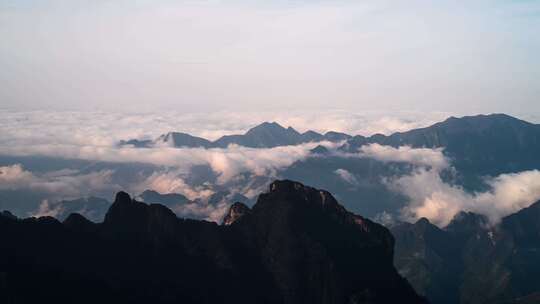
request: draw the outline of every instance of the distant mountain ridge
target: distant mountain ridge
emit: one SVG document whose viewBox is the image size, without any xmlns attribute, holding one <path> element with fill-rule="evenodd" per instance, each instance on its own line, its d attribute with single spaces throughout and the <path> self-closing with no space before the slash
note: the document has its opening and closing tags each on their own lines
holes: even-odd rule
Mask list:
<svg viewBox="0 0 540 304">
<path fill-rule="evenodd" d="M 444 148 L 444 153 L 454 161 L 453 165 L 463 174 L 463 178 L 473 184 L 480 183 L 473 175 L 495 175 L 505 172 L 516 172 L 534 168 L 540 168 L 540 134 L 540 125 L 527 122 L 505 114 L 490 114 L 488 115 L 465 116 L 460 118 L 451 117 L 443 121 L 424 128 L 415 129 L 404 132 L 398 132 L 388 135 L 377 134 L 367 137 L 359 135 L 353 136 L 332 131 L 322 134 L 312 131 L 300 133 L 291 127 L 285 128 L 275 122 L 265 122 L 252 128 L 242 135 L 227 135 L 213 141 L 179 132 L 169 132 L 154 140 L 140 140 L 134 139 L 120 142 L 119 145 L 130 145 L 139 148 L 165 144 L 174 147 L 205 148 L 225 148 L 231 144 L 254 148 L 268 148 L 312 142 L 328 141 L 335 142 L 345 141 L 344 145 L 339 148 L 341 151 L 356 152 L 364 145 L 373 144 L 387 145 L 395 147 L 406 145 L 415 148 Z M 324 154 L 323 148 L 312 151 L 317 154 Z"/>
<path fill-rule="evenodd" d="M 540 125 L 527 122 L 505 114 L 492 114 L 488 115 L 467 116 L 459 118 L 452 117 L 428 127 L 404 132 L 400 132 L 387 136 L 380 134 L 367 137 L 357 135 L 348 140 L 340 149 L 344 151 L 354 152 L 364 145 L 376 143 L 382 145 L 397 147 L 406 145 L 415 148 L 444 148 L 443 153 L 452 161 L 452 165 L 467 178 L 471 176 L 496 175 L 507 172 L 516 172 L 540 167 Z"/>
<path fill-rule="evenodd" d="M 7 213 L 0 214 L 0 301 L 8 303 L 101 303 L 264 303 L 268 304 L 289 303 L 337 304 L 358 303 L 426 303 L 397 272 L 392 264 L 393 238 L 386 228 L 345 210 L 328 192 L 312 188 L 293 181 L 284 180 L 272 182 L 267 193 L 262 193 L 252 209 L 240 203 L 233 204 L 222 225 L 201 221 L 178 219 L 170 209 L 162 205 L 142 203 L 132 199 L 127 193 L 119 192 L 101 224 L 92 223 L 79 214 L 72 214 L 62 223 L 50 217 L 34 218 L 19 220 Z"/>
<path fill-rule="evenodd" d="M 216 140 L 212 141 L 185 133 L 179 132 L 171 132 L 161 135 L 155 140 L 141 140 L 133 139 L 120 141 L 119 145 L 131 145 L 138 148 L 151 147 L 157 144 L 163 144 L 175 147 L 200 148 L 225 148 L 232 144 L 253 148 L 271 148 L 279 146 L 296 145 L 304 143 L 326 141 L 337 142 L 349 139 L 351 136 L 347 134 L 332 131 L 322 134 L 312 131 L 308 131 L 301 133 L 290 127 L 286 128 L 275 122 L 264 122 L 250 129 L 244 135 L 229 135 L 223 136 Z"/>
</svg>

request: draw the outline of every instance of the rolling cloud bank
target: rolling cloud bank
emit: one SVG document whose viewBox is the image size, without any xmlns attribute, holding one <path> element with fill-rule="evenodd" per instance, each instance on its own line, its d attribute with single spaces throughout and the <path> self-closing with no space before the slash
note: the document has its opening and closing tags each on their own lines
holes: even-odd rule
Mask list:
<svg viewBox="0 0 540 304">
<path fill-rule="evenodd" d="M 231 114 L 209 116 L 201 123 L 201 117 L 194 114 L 178 115 L 123 115 L 92 113 L 28 112 L 4 112 L 5 120 L 0 123 L 0 155 L 4 156 L 0 168 L 0 191 L 34 191 L 46 194 L 47 199 L 43 200 L 35 215 L 56 215 L 54 201 L 97 195 L 112 197 L 112 193 L 121 189 L 136 193 L 149 189 L 164 193 L 180 193 L 190 200 L 190 204 L 179 204 L 173 208 L 177 214 L 219 221 L 231 202 L 207 203 L 211 196 L 226 189 L 253 199 L 272 179 L 285 177 L 282 172 L 296 163 L 314 157 L 333 157 L 345 159 L 369 159 L 386 165 L 407 164 L 412 168 L 409 173 L 379 178 L 388 190 L 405 197 L 407 204 L 396 213 L 400 219 L 412 221 L 425 216 L 439 226 L 445 226 L 460 211 L 470 211 L 486 215 L 494 225 L 503 217 L 526 207 L 540 199 L 540 171 L 534 170 L 485 177 L 485 182 L 489 189 L 484 192 L 469 192 L 451 179 L 441 179 L 442 172 L 451 173 L 455 171 L 443 148 L 413 148 L 409 146 L 392 147 L 373 143 L 361 146 L 358 151 L 345 153 L 339 149 L 341 143 L 321 142 L 271 148 L 250 148 L 234 145 L 221 149 L 155 147 L 148 150 L 116 145 L 121 138 L 154 138 L 169 131 L 178 130 L 213 139 L 222 135 L 240 133 L 259 122 L 262 116 Z M 310 116 L 274 113 L 273 118 L 286 126 L 292 125 L 302 131 L 310 129 L 321 132 L 333 130 L 354 134 L 388 133 L 428 125 L 440 117 L 440 112 L 414 120 L 387 117 L 365 116 L 333 112 L 328 119 L 311 120 Z M 58 168 L 54 170 L 44 170 L 22 162 L 36 156 L 69 160 L 83 160 L 88 162 L 77 168 Z M 350 167 L 338 167 L 328 172 L 349 189 L 357 188 L 363 181 Z M 129 173 L 129 180 L 118 164 L 148 164 L 152 169 Z M 314 155 L 311 150 L 322 144 L 329 152 L 327 156 Z M 384 211 L 386 217 L 395 210 Z M 92 169 L 98 163 L 100 169 Z"/>
</svg>

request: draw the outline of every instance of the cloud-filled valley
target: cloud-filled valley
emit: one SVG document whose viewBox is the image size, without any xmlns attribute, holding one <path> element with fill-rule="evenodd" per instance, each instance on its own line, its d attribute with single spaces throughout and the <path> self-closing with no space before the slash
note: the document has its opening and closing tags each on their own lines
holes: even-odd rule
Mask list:
<svg viewBox="0 0 540 304">
<path fill-rule="evenodd" d="M 115 191 L 122 189 L 137 194 L 149 189 L 164 193 L 180 193 L 190 200 L 190 204 L 178 204 L 171 208 L 179 215 L 219 221 L 231 202 L 208 203 L 212 198 L 225 191 L 253 200 L 275 178 L 313 178 L 312 169 L 320 173 L 331 186 L 334 192 L 348 207 L 378 219 L 381 215 L 399 220 L 413 221 L 424 216 L 444 227 L 460 211 L 470 211 L 486 215 L 492 223 L 497 223 L 502 217 L 528 206 L 540 198 L 539 172 L 531 169 L 478 177 L 486 187 L 471 191 L 460 179 L 460 175 L 444 147 L 413 147 L 409 144 L 395 146 L 379 143 L 374 140 L 351 150 L 349 142 L 312 142 L 268 148 L 250 148 L 234 144 L 224 148 L 177 148 L 163 145 L 150 148 L 139 148 L 117 145 L 120 140 L 132 138 L 151 139 L 172 131 L 178 131 L 211 139 L 224 135 L 241 134 L 266 118 L 277 121 L 286 127 L 290 125 L 301 131 L 314 130 L 319 132 L 336 131 L 357 135 L 387 134 L 430 125 L 447 115 L 442 113 L 403 113 L 394 117 L 337 112 L 330 112 L 328 118 L 316 119 L 308 114 L 303 116 L 294 113 L 246 114 L 210 114 L 203 120 L 199 114 L 134 114 L 40 112 L 18 112 L 4 111 L 5 120 L 0 123 L 0 191 L 30 191 L 39 193 L 39 209 L 32 214 L 53 214 L 58 201 L 98 195 L 110 200 Z M 46 169 L 45 163 L 53 164 L 60 159 L 66 164 Z M 327 152 L 322 154 L 315 152 L 322 145 Z M 314 160 L 325 160 L 329 165 L 319 165 Z M 33 157 L 40 157 L 44 160 L 32 161 Z M 378 197 L 376 193 L 384 193 L 383 197 Z"/>
</svg>

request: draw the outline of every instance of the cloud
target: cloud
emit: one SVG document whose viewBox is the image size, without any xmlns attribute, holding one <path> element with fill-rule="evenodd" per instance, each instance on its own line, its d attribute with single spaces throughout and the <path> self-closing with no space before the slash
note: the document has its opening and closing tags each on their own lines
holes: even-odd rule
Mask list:
<svg viewBox="0 0 540 304">
<path fill-rule="evenodd" d="M 231 204 L 226 202 L 221 202 L 215 205 L 202 202 L 198 203 L 194 202 L 192 203 L 184 204 L 180 204 L 174 207 L 173 210 L 178 216 L 183 217 L 195 218 L 202 219 L 215 222 L 220 224 L 223 219 Z"/>
<path fill-rule="evenodd" d="M 136 188 L 138 193 L 148 189 L 151 189 L 161 193 L 179 193 L 185 196 L 190 200 L 194 200 L 198 198 L 206 198 L 213 194 L 213 190 L 203 186 L 197 187 L 188 186 L 181 174 L 177 171 L 170 171 L 168 172 L 155 172 L 139 184 Z"/>
<path fill-rule="evenodd" d="M 131 138 L 152 138 L 172 130 L 185 131 L 197 135 L 241 133 L 264 120 L 277 121 L 286 126 L 292 125 L 302 131 L 309 129 L 320 131 L 334 130 L 355 133 L 367 130 L 399 129 L 425 124 L 442 114 L 415 114 L 411 120 L 399 115 L 390 117 L 373 113 L 360 114 L 330 111 L 323 117 L 318 113 L 308 111 L 304 114 L 292 112 L 187 114 L 170 112 L 160 114 L 140 113 L 66 112 L 43 111 L 29 112 L 2 111 L 3 118 L 0 122 L 0 155 L 27 156 L 39 155 L 52 157 L 117 163 L 136 162 L 156 165 L 154 171 L 137 177 L 133 184 L 118 186 L 111 168 L 88 173 L 67 169 L 43 173 L 32 172 L 17 164 L 0 167 L 0 189 L 24 189 L 49 193 L 51 202 L 59 197 L 72 198 L 123 189 L 138 192 L 148 189 L 153 189 L 163 193 L 174 192 L 182 193 L 191 199 L 206 197 L 226 187 L 250 197 L 256 196 L 270 179 L 277 177 L 281 170 L 310 156 L 310 151 L 317 144 L 307 144 L 266 149 L 255 149 L 232 145 L 224 149 L 180 149 L 165 147 L 150 149 L 139 149 L 116 146 L 117 140 Z M 356 153 L 343 154 L 335 150 L 336 144 L 324 143 L 336 156 L 372 158 L 384 162 L 401 162 L 413 164 L 413 174 L 385 180 L 389 188 L 408 197 L 411 203 L 402 211 L 403 218 L 411 220 L 424 216 L 443 226 L 460 210 L 474 211 L 487 215 L 492 222 L 531 203 L 537 197 L 534 171 L 511 175 L 501 175 L 487 181 L 493 190 L 483 193 L 468 193 L 458 186 L 443 182 L 438 174 L 443 170 L 453 170 L 442 149 L 413 148 L 405 146 L 396 148 L 374 144 L 364 146 Z M 217 176 L 216 182 L 193 185 L 187 181 L 192 168 L 199 165 L 208 166 Z M 191 206 L 185 212 L 199 215 L 206 211 L 216 219 L 222 208 L 202 206 Z M 349 172 L 342 167 L 333 172 L 352 185 L 360 182 Z"/>
<path fill-rule="evenodd" d="M 409 199 L 409 203 L 402 211 L 402 216 L 407 220 L 412 221 L 425 217 L 440 227 L 446 226 L 458 212 L 463 211 L 473 212 L 487 216 L 492 224 L 496 224 L 504 217 L 529 206 L 540 199 L 540 171 L 534 170 L 508 174 L 503 174 L 487 180 L 490 190 L 485 192 L 468 193 L 461 186 L 444 183 L 436 170 L 419 169 L 411 175 L 401 177 L 388 183 L 390 188 L 406 195 Z"/>
<path fill-rule="evenodd" d="M 469 193 L 460 186 L 443 181 L 439 173 L 444 170 L 454 170 L 450 162 L 443 153 L 443 149 L 413 148 L 406 146 L 396 148 L 377 144 L 370 144 L 362 147 L 356 157 L 367 157 L 386 162 L 406 162 L 415 166 L 413 172 L 409 175 L 384 180 L 390 190 L 404 194 L 409 200 L 408 205 L 401 210 L 402 218 L 409 221 L 414 221 L 424 216 L 437 225 L 443 227 L 447 225 L 458 212 L 463 211 L 475 212 L 487 216 L 492 224 L 497 224 L 503 217 L 527 207 L 540 199 L 540 171 L 535 170 L 516 173 L 505 174 L 485 179 L 490 191 Z"/>
<path fill-rule="evenodd" d="M 32 216 L 37 217 L 43 217 L 45 216 L 58 218 L 59 216 L 63 211 L 62 205 L 60 204 L 50 204 L 48 200 L 43 200 L 39 206 L 39 208 L 36 212 L 32 214 Z"/>
<path fill-rule="evenodd" d="M 374 221 L 383 225 L 387 227 L 390 227 L 396 223 L 396 220 L 393 215 L 385 211 L 383 211 L 375 216 L 373 219 Z"/>
<path fill-rule="evenodd" d="M 433 149 L 425 148 L 412 148 L 408 146 L 401 146 L 397 148 L 375 144 L 369 144 L 361 147 L 359 151 L 359 156 L 362 157 L 372 158 L 384 162 L 404 162 L 419 166 L 430 167 L 437 171 L 450 167 L 448 159 L 444 156 L 442 148 Z"/>
<path fill-rule="evenodd" d="M 348 171 L 340 168 L 340 169 L 335 170 L 334 173 L 336 174 L 343 179 L 343 180 L 352 185 L 357 185 L 358 183 L 358 181 L 355 176 Z"/>
<path fill-rule="evenodd" d="M 59 157 L 75 159 L 94 160 L 125 163 L 126 162 L 138 162 L 170 167 L 187 172 L 192 167 L 198 165 L 207 165 L 218 174 L 218 183 L 223 184 L 242 173 L 249 172 L 257 176 L 274 176 L 278 170 L 289 166 L 295 162 L 310 156 L 310 151 L 318 144 L 312 143 L 298 145 L 261 149 L 243 147 L 232 145 L 225 149 L 181 148 L 160 147 L 151 149 L 140 149 L 129 147 L 86 146 L 37 144 L 31 146 L 19 147 L 14 146 L 0 148 L 5 153 L 9 155 L 43 155 L 53 157 Z M 318 143 L 329 146 L 336 145 L 331 143 Z"/>
<path fill-rule="evenodd" d="M 20 187 L 26 186 L 31 184 L 31 183 L 35 178 L 32 173 L 24 170 L 20 164 L 15 164 L 10 166 L 4 166 L 0 167 L 0 189 L 5 190 L 11 190 L 16 189 Z"/>
<path fill-rule="evenodd" d="M 24 169 L 19 163 L 7 166 L 0 166 L 0 190 L 17 190 L 24 189 L 48 193 L 53 197 L 62 198 L 74 198 L 88 195 L 95 192 L 120 190 L 119 186 L 112 183 L 113 170 L 103 170 L 82 174 L 75 170 L 61 170 L 37 175 Z"/>
<path fill-rule="evenodd" d="M 21 145 L 32 143 L 43 144 L 50 143 L 83 146 L 111 146 L 123 139 L 152 139 L 171 131 L 183 132 L 213 140 L 225 135 L 241 134 L 264 121 L 275 121 L 286 127 L 291 126 L 301 132 L 312 130 L 323 133 L 329 131 L 344 132 L 353 135 L 369 135 L 377 133 L 387 134 L 430 125 L 458 113 L 438 112 L 430 112 L 396 111 L 391 115 L 382 112 L 372 111 L 355 112 L 339 110 L 324 110 L 324 115 L 319 111 L 303 109 L 302 110 L 251 112 L 247 111 L 231 112 L 189 113 L 174 111 L 150 112 L 138 112 L 62 111 L 18 111 L 0 110 L 3 119 L 0 123 L 0 142 Z"/>
<path fill-rule="evenodd" d="M 373 112 L 358 114 L 336 110 L 327 112 L 322 118 L 320 113 L 307 111 L 299 112 L 270 112 L 258 113 L 242 112 L 234 113 L 220 112 L 207 114 L 167 112 L 159 113 L 72 112 L 48 111 L 2 111 L 3 119 L 0 123 L 0 154 L 6 155 L 25 156 L 37 155 L 75 159 L 117 162 L 137 162 L 177 168 L 186 171 L 191 167 L 197 165 L 208 165 L 219 175 L 219 182 L 224 183 L 243 172 L 252 172 L 256 175 L 273 175 L 278 170 L 306 157 L 314 145 L 308 144 L 268 149 L 251 149 L 234 145 L 224 149 L 178 149 L 167 147 L 158 147 L 154 149 L 134 149 L 127 147 L 119 147 L 115 144 L 121 139 L 140 138 L 155 138 L 164 133 L 171 131 L 182 131 L 212 139 L 225 134 L 241 133 L 265 120 L 279 122 L 285 126 L 291 125 L 301 131 L 312 129 L 322 132 L 333 130 L 355 134 L 361 130 L 373 130 L 370 126 L 373 122 L 380 127 L 381 114 Z M 423 115 L 424 119 L 415 119 L 414 122 L 423 125 L 434 121 L 441 113 Z M 384 128 L 404 128 L 395 124 Z M 407 120 L 396 116 L 393 121 Z M 381 121 L 389 120 L 385 115 Z M 406 122 L 404 126 L 413 126 Z"/>
</svg>

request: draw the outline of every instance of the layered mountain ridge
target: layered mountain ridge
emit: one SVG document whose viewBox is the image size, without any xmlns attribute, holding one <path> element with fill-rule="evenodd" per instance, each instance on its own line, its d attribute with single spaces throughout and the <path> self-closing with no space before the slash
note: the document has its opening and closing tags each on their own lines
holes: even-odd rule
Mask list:
<svg viewBox="0 0 540 304">
<path fill-rule="evenodd" d="M 345 210 L 329 192 L 305 186 L 297 182 L 284 180 L 272 182 L 268 192 L 261 195 L 252 209 L 240 203 L 233 204 L 222 225 L 203 221 L 181 219 L 163 205 L 138 202 L 122 191 L 118 193 L 114 202 L 108 210 L 103 223 L 96 224 L 77 214 L 72 214 L 62 223 L 50 217 L 17 219 L 7 213 L 0 216 L 0 299 L 16 303 L 34 303 L 38 301 L 57 303 L 88 303 L 105 302 L 132 303 L 394 303 L 401 301 L 408 303 L 426 303 L 397 272 L 392 264 L 394 239 L 386 228 Z"/>
</svg>

